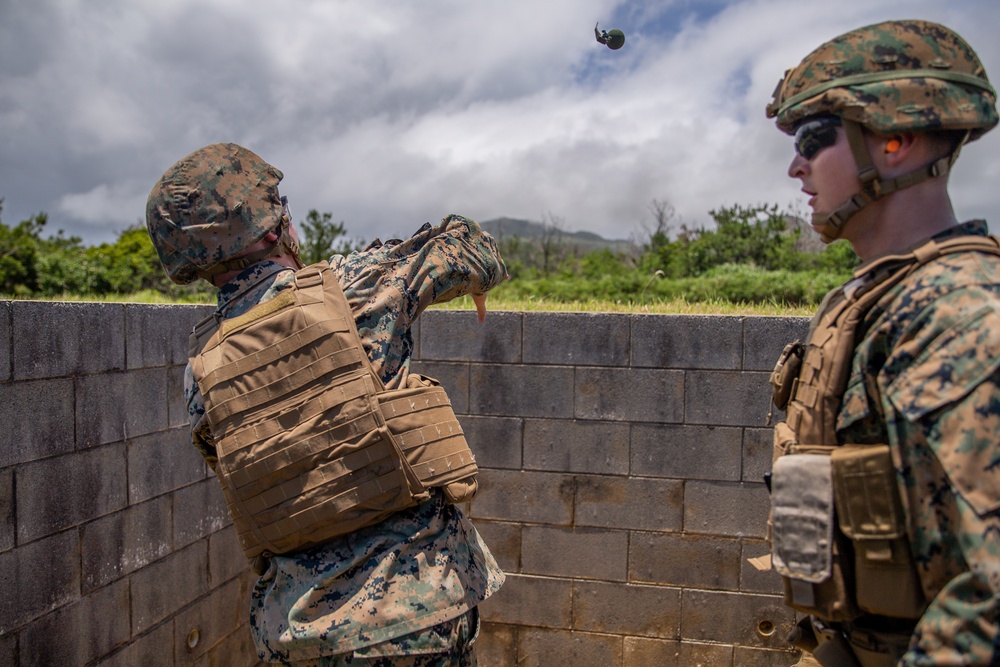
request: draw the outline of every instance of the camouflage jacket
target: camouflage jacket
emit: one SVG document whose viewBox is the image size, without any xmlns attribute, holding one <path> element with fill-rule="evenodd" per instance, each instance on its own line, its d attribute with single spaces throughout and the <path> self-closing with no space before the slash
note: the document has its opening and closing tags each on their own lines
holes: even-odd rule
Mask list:
<svg viewBox="0 0 1000 667">
<path fill-rule="evenodd" d="M 958 253 L 933 260 L 886 294 L 862 322 L 845 396 L 837 420 L 838 442 L 889 443 L 905 512 L 910 543 L 925 595 L 930 603 L 918 623 L 901 665 L 992 665 L 1000 626 L 1000 258 L 982 253 Z M 986 234 L 986 223 L 973 220 L 941 235 Z"/>
<path fill-rule="evenodd" d="M 261 659 L 268 661 L 299 661 L 348 652 L 422 630 L 461 615 L 498 590 L 505 578 L 472 524 L 436 490 L 431 499 L 375 525 L 292 555 L 272 558 L 269 568 L 252 589 L 250 627 Z M 413 321 L 427 306 L 469 293 L 484 293 L 506 279 L 506 270 L 493 239 L 472 220 L 450 215 L 437 228 L 426 224 L 408 240 L 374 241 L 366 250 L 330 259 L 353 312 L 361 339 L 376 371 L 389 389 L 402 385 L 409 372 Z M 218 309 L 227 318 L 235 317 L 293 285 L 294 272 L 270 260 L 249 268 L 219 290 Z M 213 468 L 216 460 L 212 436 L 205 421 L 202 397 L 188 367 L 184 384 L 194 444 Z M 422 645 L 419 640 L 408 643 L 408 650 L 418 653 L 442 648 Z"/>
</svg>

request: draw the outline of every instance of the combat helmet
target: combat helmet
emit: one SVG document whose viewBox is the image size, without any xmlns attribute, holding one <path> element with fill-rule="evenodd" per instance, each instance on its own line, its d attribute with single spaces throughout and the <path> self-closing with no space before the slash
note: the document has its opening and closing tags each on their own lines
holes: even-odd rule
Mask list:
<svg viewBox="0 0 1000 667">
<path fill-rule="evenodd" d="M 814 213 L 813 224 L 827 243 L 837 238 L 848 218 L 873 200 L 933 177 L 945 175 L 957 157 L 961 144 L 978 138 L 997 125 L 996 94 L 978 57 L 969 44 L 951 29 L 932 22 L 913 20 L 883 22 L 850 31 L 818 47 L 796 67 L 786 72 L 765 111 L 781 130 L 792 135 L 803 120 L 829 114 L 840 118 L 857 165 L 863 191 L 831 213 Z M 879 134 L 898 132 L 958 131 L 965 134 L 952 153 L 926 167 L 893 179 L 879 179 L 863 138 L 862 127 Z"/>
<path fill-rule="evenodd" d="M 217 143 L 196 150 L 170 167 L 151 190 L 146 205 L 146 225 L 162 265 L 172 281 L 179 284 L 189 284 L 199 277 L 209 281 L 214 275 L 247 267 L 269 257 L 288 252 L 299 266 L 298 247 L 288 230 L 290 219 L 285 199 L 280 196 L 277 187 L 284 174 L 248 149 L 232 143 Z M 273 246 L 247 254 L 247 249 L 273 232 L 278 236 Z"/>
</svg>

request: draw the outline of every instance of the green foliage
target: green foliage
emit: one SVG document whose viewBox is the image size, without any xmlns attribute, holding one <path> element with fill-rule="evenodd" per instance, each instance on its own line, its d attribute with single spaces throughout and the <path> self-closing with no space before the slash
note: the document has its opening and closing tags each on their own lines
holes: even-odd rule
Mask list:
<svg viewBox="0 0 1000 667">
<path fill-rule="evenodd" d="M 30 219 L 23 221 L 13 228 L 0 224 L 0 293 L 24 297 L 29 296 L 37 290 L 38 276 L 39 233 L 47 221 L 46 214 L 42 213 Z M 2 200 L 0 200 L 0 210 L 2 210 Z"/>
<path fill-rule="evenodd" d="M 723 207 L 710 212 L 715 224 L 712 229 L 696 229 L 674 224 L 672 207 L 663 202 L 652 202 L 655 224 L 644 243 L 622 252 L 606 249 L 584 252 L 562 241 L 561 220 L 550 216 L 543 238 L 497 237 L 511 277 L 493 293 L 497 299 L 518 302 L 632 304 L 650 309 L 666 303 L 726 303 L 789 307 L 815 306 L 826 292 L 847 279 L 859 260 L 847 242 L 837 242 L 818 252 L 799 251 L 801 228 L 774 205 Z M 173 285 L 166 276 L 144 226 L 139 223 L 121 232 L 115 242 L 86 247 L 78 237 L 67 237 L 61 232 L 43 239 L 48 216 L 42 213 L 11 228 L 0 222 L 0 294 L 18 298 L 125 299 L 211 302 L 215 290 L 202 280 L 188 286 Z M 298 225 L 302 256 L 307 264 L 361 249 L 364 243 L 348 239 L 344 222 L 333 223 L 332 214 L 311 210 Z"/>
<path fill-rule="evenodd" d="M 655 199 L 651 207 L 655 221 L 638 258 L 604 249 L 563 261 L 557 273 L 541 271 L 538 265 L 531 266 L 532 255 L 519 247 L 512 281 L 501 287 L 505 298 L 576 302 L 598 299 L 616 303 L 651 305 L 676 300 L 805 306 L 818 304 L 826 292 L 847 280 L 860 261 L 847 243 L 836 243 L 817 253 L 798 250 L 801 229 L 788 223 L 792 218 L 773 205 L 724 207 L 710 212 L 716 224 L 713 229 L 692 229 L 683 224 L 672 239 L 673 208 Z"/>
<path fill-rule="evenodd" d="M 122 231 L 113 243 L 85 246 L 79 237 L 68 237 L 61 231 L 46 238 L 42 237 L 49 219 L 44 212 L 11 227 L 0 222 L 0 295 L 18 298 L 121 298 L 128 295 L 139 295 L 143 301 L 151 301 L 158 293 L 168 300 L 203 302 L 214 300 L 215 289 L 203 280 L 183 286 L 172 283 L 162 268 L 145 226 L 141 222 Z M 334 253 L 346 254 L 361 247 L 361 242 L 347 240 L 343 223 L 332 224 L 332 215 L 311 210 L 303 223 L 303 259 L 308 263 L 328 258 Z"/>
<path fill-rule="evenodd" d="M 360 242 L 355 242 L 340 238 L 346 236 L 346 229 L 343 221 L 336 223 L 332 223 L 332 214 L 328 212 L 320 213 L 315 209 L 311 209 L 304 220 L 296 225 L 299 229 L 302 235 L 300 242 L 300 254 L 304 263 L 308 265 L 328 259 L 335 254 L 346 255 L 355 250 L 360 250 L 364 245 Z"/>
</svg>

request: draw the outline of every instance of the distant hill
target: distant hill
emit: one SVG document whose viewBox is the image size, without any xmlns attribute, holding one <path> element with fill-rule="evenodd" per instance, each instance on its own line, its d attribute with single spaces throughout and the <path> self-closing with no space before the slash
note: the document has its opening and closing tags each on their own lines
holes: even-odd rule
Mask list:
<svg viewBox="0 0 1000 667">
<path fill-rule="evenodd" d="M 498 240 L 507 237 L 519 237 L 524 239 L 539 240 L 552 233 L 543 223 L 521 219 L 503 217 L 486 221 L 480 223 L 483 228 Z M 557 232 L 560 243 L 576 247 L 583 252 L 607 248 L 613 250 L 623 251 L 631 247 L 631 242 L 626 240 L 608 240 L 595 233 L 584 231 L 573 232 L 562 230 Z"/>
</svg>

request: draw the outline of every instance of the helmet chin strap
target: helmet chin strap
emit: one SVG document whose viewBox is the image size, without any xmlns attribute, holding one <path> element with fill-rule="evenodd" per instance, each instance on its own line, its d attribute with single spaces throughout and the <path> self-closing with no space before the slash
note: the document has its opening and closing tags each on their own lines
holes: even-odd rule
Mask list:
<svg viewBox="0 0 1000 667">
<path fill-rule="evenodd" d="M 300 257 L 300 251 L 298 243 L 293 239 L 291 234 L 288 229 L 291 221 L 287 215 L 283 215 L 281 219 L 278 242 L 271 250 L 268 257 L 277 257 L 286 253 L 293 259 L 296 269 L 303 269 L 304 265 Z"/>
<path fill-rule="evenodd" d="M 892 179 L 879 179 L 865 140 L 862 127 L 859 123 L 843 119 L 842 123 L 858 170 L 857 172 L 861 185 L 861 190 L 832 212 L 814 212 L 811 223 L 820 235 L 823 242 L 828 244 L 838 239 L 841 235 L 845 224 L 853 215 L 869 204 L 891 193 L 910 187 L 930 178 L 946 175 L 959 155 L 960 146 L 949 154 L 927 165 Z"/>
</svg>

